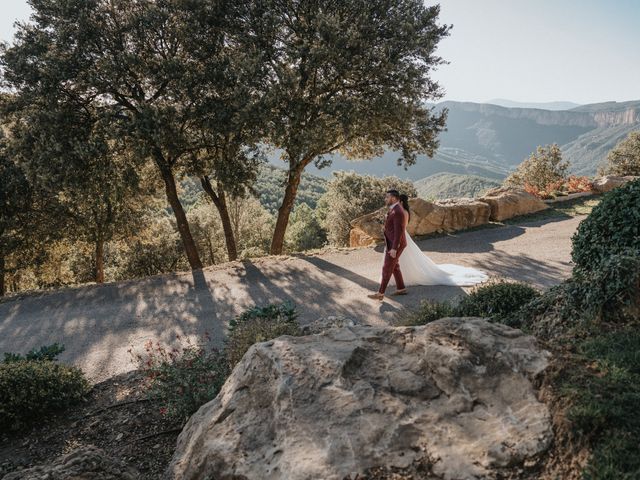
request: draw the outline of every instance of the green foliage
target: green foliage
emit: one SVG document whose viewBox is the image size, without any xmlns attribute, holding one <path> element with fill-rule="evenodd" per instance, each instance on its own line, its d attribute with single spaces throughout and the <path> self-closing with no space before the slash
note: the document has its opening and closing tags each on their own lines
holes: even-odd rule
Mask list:
<svg viewBox="0 0 640 480">
<path fill-rule="evenodd" d="M 600 202 L 586 219 L 582 221 L 573 237 L 573 243 L 572 258 L 578 270 L 586 272 L 597 272 L 606 258 L 610 255 L 627 252 L 640 252 L 640 180 L 636 180 L 605 194 Z"/>
<path fill-rule="evenodd" d="M 290 218 L 289 225 L 285 239 L 288 251 L 295 252 L 299 252 L 323 247 L 326 242 L 326 232 L 317 217 L 317 213 L 305 204 L 301 204 L 294 209 Z"/>
<path fill-rule="evenodd" d="M 59 364 L 48 359 L 34 360 L 23 360 L 0 363 L 0 429 L 18 429 L 35 421 L 49 414 L 68 407 L 81 400 L 88 393 L 89 385 L 81 370 L 77 368 Z"/>
<path fill-rule="evenodd" d="M 523 161 L 509 177 L 504 181 L 505 185 L 523 188 L 533 187 L 537 191 L 548 191 L 552 185 L 564 182 L 567 178 L 569 163 L 562 160 L 562 152 L 557 144 L 545 146 L 539 146 L 536 153 L 532 153 L 529 158 Z"/>
<path fill-rule="evenodd" d="M 266 163 L 261 169 L 256 183 L 254 189 L 261 204 L 272 214 L 276 214 L 282 202 L 284 191 L 284 185 L 286 185 L 286 170 L 274 166 Z M 295 205 L 296 207 L 303 204 L 307 205 L 311 210 L 315 209 L 321 196 L 326 192 L 326 188 L 327 182 L 324 178 L 305 173 L 302 176 L 298 190 Z"/>
<path fill-rule="evenodd" d="M 134 357 L 146 378 L 148 386 L 147 393 L 148 397 L 159 403 L 161 412 L 178 421 L 185 422 L 201 406 L 211 400 L 217 395 L 229 374 L 228 363 L 224 354 L 218 350 L 205 348 L 205 341 L 201 344 L 194 344 L 187 338 L 180 348 L 170 348 L 162 346 L 158 341 L 155 345 L 150 341 L 145 344 L 145 355 L 131 353 Z"/>
<path fill-rule="evenodd" d="M 490 318 L 495 321 L 499 321 L 510 326 L 520 327 L 518 310 L 523 306 L 540 296 L 539 292 L 527 284 L 515 282 L 497 282 L 492 284 L 485 285 L 475 288 L 469 295 L 462 298 L 456 309 L 456 316 L 476 316 Z"/>
<path fill-rule="evenodd" d="M 572 400 L 568 415 L 576 431 L 591 441 L 593 452 L 584 473 L 584 478 L 593 480 L 608 479 L 632 479 L 640 477 L 640 458 L 637 454 L 637 447 L 640 442 L 640 416 L 636 415 L 640 407 L 640 335 L 636 327 L 594 336 L 582 342 L 577 348 L 591 368 L 574 369 L 561 383 L 562 392 Z"/>
<path fill-rule="evenodd" d="M 442 62 L 435 52 L 438 42 L 448 35 L 449 27 L 438 24 L 439 6 L 426 6 L 421 0 L 360 0 L 348 2 L 310 2 L 301 8 L 297 1 L 268 2 L 251 11 L 259 17 L 245 33 L 242 43 L 247 51 L 261 50 L 267 44 L 265 78 L 271 79 L 267 91 L 270 121 L 265 122 L 267 142 L 283 152 L 282 158 L 288 166 L 287 188 L 279 211 L 271 247 L 271 254 L 280 254 L 283 248 L 286 230 L 302 172 L 312 163 L 321 169 L 332 163 L 328 155 L 338 152 L 351 159 L 370 159 L 380 155 L 388 148 L 398 154 L 398 162 L 406 166 L 416 163 L 419 153 L 432 157 L 438 145 L 437 136 L 444 128 L 446 111 L 438 111 L 426 102 L 441 97 L 440 87 L 430 78 L 433 67 Z"/>
<path fill-rule="evenodd" d="M 629 175 L 640 176 L 640 130 L 630 132 L 626 138 L 610 151 L 607 157 L 607 165 L 601 173 L 610 175 L 625 176 Z"/>
<path fill-rule="evenodd" d="M 500 186 L 500 182 L 496 180 L 475 175 L 469 175 L 446 173 L 438 173 L 414 182 L 419 197 L 428 200 L 467 197 L 475 198 L 484 194 L 487 190 Z"/>
<path fill-rule="evenodd" d="M 55 361 L 60 354 L 65 350 L 65 346 L 55 343 L 54 344 L 42 346 L 38 349 L 33 349 L 25 355 L 7 352 L 4 353 L 4 362 L 6 363 L 24 360 L 37 361 Z"/>
<path fill-rule="evenodd" d="M 447 302 L 423 301 L 418 309 L 405 311 L 400 314 L 398 320 L 399 325 L 408 326 L 423 325 L 445 317 L 484 317 L 514 327 L 520 327 L 520 317 L 519 312 L 522 306 L 541 296 L 538 291 L 526 284 L 514 282 L 497 282 L 475 288 L 469 295 L 462 297 L 456 305 Z"/>
<path fill-rule="evenodd" d="M 178 233 L 170 217 L 165 213 L 161 211 L 154 217 L 149 218 L 146 226 L 129 239 L 112 244 L 110 250 L 109 265 L 107 269 L 108 277 L 115 280 L 122 280 L 134 278 L 140 278 L 188 268 Z"/>
<path fill-rule="evenodd" d="M 575 270 L 572 277 L 561 284 L 551 288 L 540 297 L 527 304 L 518 314 L 524 327 L 541 339 L 560 341 L 571 341 L 577 337 L 582 337 L 593 334 L 599 330 L 602 322 L 612 322 L 624 325 L 640 316 L 640 254 L 620 254 L 610 256 L 603 262 L 598 270 L 587 273 Z"/>
<path fill-rule="evenodd" d="M 272 304 L 262 307 L 256 307 L 246 311 L 230 322 L 228 338 L 226 344 L 226 353 L 231 369 L 240 361 L 248 349 L 255 343 L 267 341 L 282 335 L 300 335 L 300 329 L 297 320 L 298 315 L 293 304 L 286 302 L 281 304 Z"/>
<path fill-rule="evenodd" d="M 456 316 L 455 308 L 449 302 L 439 302 L 428 300 L 424 300 L 416 310 L 406 310 L 401 312 L 398 317 L 396 324 L 400 326 L 416 326 L 423 325 L 442 318 Z"/>
<path fill-rule="evenodd" d="M 267 253 L 269 243 L 273 229 L 273 217 L 254 197 L 234 198 L 227 199 L 227 206 L 240 258 L 246 258 L 256 256 L 263 256 Z M 222 233 L 222 224 L 218 213 L 212 203 L 202 196 L 188 211 L 188 215 L 195 241 L 206 265 L 211 265 L 226 262 L 228 258 Z"/>
<path fill-rule="evenodd" d="M 396 177 L 386 177 L 380 178 L 367 175 L 363 176 L 350 172 L 335 172 L 328 186 L 326 194 L 321 198 L 319 206 L 319 215 L 327 232 L 329 243 L 335 246 L 346 246 L 349 242 L 350 222 L 356 218 L 383 207 L 384 193 L 391 188 L 396 189 L 410 197 L 415 197 L 417 193 L 411 181 L 400 180 Z"/>
</svg>

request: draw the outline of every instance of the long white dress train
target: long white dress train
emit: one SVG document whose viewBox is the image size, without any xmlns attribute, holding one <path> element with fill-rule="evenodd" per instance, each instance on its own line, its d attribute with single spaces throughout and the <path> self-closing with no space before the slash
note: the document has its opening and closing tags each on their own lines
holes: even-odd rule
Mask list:
<svg viewBox="0 0 640 480">
<path fill-rule="evenodd" d="M 488 279 L 488 275 L 478 269 L 452 264 L 435 264 L 428 256 L 424 254 L 410 236 L 408 232 L 406 232 L 407 245 L 400 256 L 399 263 L 405 285 L 407 286 L 416 285 L 436 285 L 459 286 L 469 286 L 484 282 Z M 394 284 L 394 280 L 392 276 L 390 284 Z"/>
</svg>

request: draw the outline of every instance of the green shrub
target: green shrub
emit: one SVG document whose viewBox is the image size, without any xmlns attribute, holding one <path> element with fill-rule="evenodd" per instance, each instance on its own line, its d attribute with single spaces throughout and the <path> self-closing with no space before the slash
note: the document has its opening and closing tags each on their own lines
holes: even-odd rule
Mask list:
<svg viewBox="0 0 640 480">
<path fill-rule="evenodd" d="M 603 260 L 598 270 L 587 273 L 578 269 L 574 274 L 575 281 L 579 286 L 576 293 L 576 302 L 580 304 L 584 313 L 594 318 L 610 321 L 619 321 L 635 316 L 637 317 L 640 312 L 640 250 L 636 252 L 625 252 L 612 255 Z"/>
<path fill-rule="evenodd" d="M 426 300 L 421 302 L 419 307 L 414 310 L 406 310 L 400 313 L 396 323 L 399 326 L 415 326 L 424 325 L 436 320 L 447 317 L 455 316 L 455 310 L 451 304 L 447 302 L 439 302 L 428 300 Z"/>
<path fill-rule="evenodd" d="M 4 361 L 5 363 L 23 360 L 41 361 L 46 360 L 52 361 L 57 360 L 58 355 L 62 353 L 65 349 L 65 346 L 55 343 L 50 345 L 41 347 L 37 351 L 35 348 L 30 351 L 24 356 L 20 354 L 4 352 Z"/>
<path fill-rule="evenodd" d="M 300 329 L 297 319 L 297 313 L 295 307 L 291 304 L 287 302 L 281 304 L 272 304 L 262 307 L 251 308 L 230 322 L 229 335 L 226 344 L 226 353 L 231 369 L 238 363 L 249 348 L 255 343 L 267 341 L 282 335 L 300 335 Z"/>
<path fill-rule="evenodd" d="M 17 429 L 41 418 L 45 415 L 67 407 L 81 400 L 88 391 L 89 385 L 82 371 L 78 368 L 59 364 L 49 360 L 28 360 L 22 359 L 5 362 L 0 364 L 0 429 Z"/>
<path fill-rule="evenodd" d="M 160 404 L 160 409 L 162 413 L 176 420 L 185 421 L 202 405 L 215 398 L 229 374 L 228 363 L 224 354 L 216 349 L 205 349 L 204 344 L 194 344 L 187 338 L 181 348 L 170 348 L 162 346 L 158 341 L 154 344 L 150 341 L 145 344 L 146 355 L 135 354 L 134 356 L 147 381 L 147 396 Z"/>
<path fill-rule="evenodd" d="M 592 367 L 574 371 L 563 382 L 562 389 L 571 400 L 571 407 L 568 411 L 568 417 L 577 431 L 592 441 L 592 455 L 584 473 L 584 479 L 625 479 L 640 478 L 640 458 L 637 454 L 637 448 L 640 443 L 640 417 L 637 413 L 640 407 L 640 333 L 635 329 L 625 329 L 588 339 L 581 344 L 578 350 Z"/>
<path fill-rule="evenodd" d="M 607 157 L 607 163 L 606 167 L 600 170 L 600 174 L 605 174 L 622 176 L 633 175 L 637 176 L 640 175 L 640 129 L 629 133 L 627 137 L 615 146 L 609 153 Z"/>
<path fill-rule="evenodd" d="M 520 319 L 517 313 L 520 308 L 540 296 L 539 292 L 527 284 L 515 282 L 498 282 L 481 286 L 475 289 L 467 296 L 463 297 L 456 309 L 456 316 L 476 316 L 489 318 L 516 327 L 520 327 Z"/>
<path fill-rule="evenodd" d="M 320 198 L 316 212 L 317 218 L 326 230 L 328 243 L 333 246 L 348 246 L 351 227 L 351 221 L 363 215 L 376 211 L 384 206 L 384 193 L 391 188 L 396 189 L 410 197 L 415 197 L 417 193 L 413 182 L 393 177 L 377 177 L 369 175 L 360 175 L 353 172 L 340 172 L 333 172 L 333 178 L 328 182 L 326 193 Z"/>
<path fill-rule="evenodd" d="M 553 287 L 539 297 L 529 303 L 520 310 L 519 315 L 525 328 L 541 339 L 561 338 L 567 335 L 571 337 L 582 337 L 591 333 L 591 329 L 597 329 L 600 321 L 627 324 L 640 317 L 640 254 L 623 253 L 612 255 L 604 260 L 597 271 L 589 272 L 575 270 L 572 277 L 561 284 Z"/>
<path fill-rule="evenodd" d="M 616 254 L 633 252 L 640 253 L 640 180 L 635 180 L 604 195 L 600 203 L 594 208 L 589 216 L 581 223 L 573 237 L 573 244 L 572 257 L 577 269 L 587 272 L 598 271 L 606 258 L 611 255 Z"/>
</svg>

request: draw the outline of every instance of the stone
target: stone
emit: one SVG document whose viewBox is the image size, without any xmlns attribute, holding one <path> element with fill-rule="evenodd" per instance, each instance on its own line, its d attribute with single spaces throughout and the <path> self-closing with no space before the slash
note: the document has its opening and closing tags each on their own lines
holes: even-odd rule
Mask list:
<svg viewBox="0 0 640 480">
<path fill-rule="evenodd" d="M 5 475 L 2 480 L 131 480 L 139 479 L 139 474 L 136 470 L 119 460 L 111 458 L 100 449 L 93 446 L 85 446 L 60 457 L 51 464 L 33 467 Z"/>
<path fill-rule="evenodd" d="M 593 181 L 593 190 L 597 193 L 605 193 L 624 185 L 629 182 L 638 179 L 640 177 L 636 176 L 619 176 L 607 175 L 598 178 Z"/>
<path fill-rule="evenodd" d="M 355 219 L 350 222 L 352 228 L 350 232 L 350 246 L 354 247 L 367 246 L 384 241 L 384 228 L 385 214 L 388 208 L 384 207 L 375 211 L 362 216 Z"/>
<path fill-rule="evenodd" d="M 409 202 L 411 214 L 407 230 L 412 236 L 428 235 L 432 233 L 453 232 L 478 226 L 488 223 L 491 209 L 487 204 L 473 199 L 453 199 L 431 202 L 418 198 L 411 198 Z M 351 223 L 352 229 L 350 233 L 350 247 L 370 246 L 384 241 L 383 227 L 384 223 L 384 217 L 387 209 L 386 207 L 355 219 Z"/>
<path fill-rule="evenodd" d="M 493 221 L 501 221 L 518 216 L 534 213 L 549 208 L 545 202 L 522 189 L 510 187 L 501 187 L 490 190 L 478 200 L 488 204 L 491 209 L 490 219 Z"/>
<path fill-rule="evenodd" d="M 417 198 L 410 201 L 411 216 L 407 229 L 412 236 L 428 235 L 432 233 L 453 232 L 479 226 L 488 223 L 490 214 L 490 207 L 485 203 L 473 199 L 465 198 L 443 200 L 432 202 Z"/>
<path fill-rule="evenodd" d="M 360 324 L 355 320 L 348 317 L 338 315 L 336 316 L 329 316 L 320 318 L 308 324 L 301 326 L 301 333 L 304 335 L 308 335 L 322 333 L 332 328 L 351 327 Z"/>
<path fill-rule="evenodd" d="M 375 238 L 369 235 L 359 228 L 351 228 L 350 233 L 349 245 L 352 247 L 364 247 L 371 246 L 376 244 L 383 239 L 379 238 Z"/>
<path fill-rule="evenodd" d="M 420 327 L 351 326 L 329 329 L 320 334 L 297 337 L 286 336 L 253 345 L 233 371 L 217 397 L 200 408 L 190 419 L 177 440 L 177 448 L 164 477 L 174 480 L 221 478 L 288 480 L 342 480 L 376 468 L 403 469 L 424 461 L 440 479 L 451 480 L 489 479 L 496 470 L 506 467 L 520 466 L 542 454 L 552 442 L 552 427 L 547 406 L 538 400 L 532 380 L 547 367 L 549 354 L 538 347 L 534 338 L 509 327 L 477 318 L 445 318 Z"/>
</svg>

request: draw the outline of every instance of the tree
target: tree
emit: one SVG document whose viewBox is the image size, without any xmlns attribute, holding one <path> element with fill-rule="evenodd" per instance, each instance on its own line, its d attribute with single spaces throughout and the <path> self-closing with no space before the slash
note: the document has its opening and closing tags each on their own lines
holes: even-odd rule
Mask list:
<svg viewBox="0 0 640 480">
<path fill-rule="evenodd" d="M 176 187 L 176 176 L 182 174 L 186 164 L 211 147 L 217 137 L 200 128 L 224 124 L 226 111 L 223 107 L 228 100 L 223 94 L 233 90 L 226 85 L 238 83 L 238 78 L 229 74 L 229 60 L 225 53 L 226 31 L 231 2 L 175 0 L 141 0 L 133 3 L 126 0 L 71 0 L 67 1 L 29 0 L 33 10 L 32 23 L 19 25 L 13 46 L 2 48 L 2 63 L 6 84 L 17 92 L 18 99 L 13 108 L 19 108 L 44 98 L 81 111 L 88 108 L 99 111 L 113 137 L 127 141 L 135 156 L 151 160 L 164 184 L 166 196 L 173 212 L 190 266 L 195 270 L 202 266 Z"/>
<path fill-rule="evenodd" d="M 245 16 L 245 44 L 247 49 L 262 51 L 267 69 L 266 97 L 268 106 L 265 122 L 267 142 L 282 151 L 282 158 L 287 164 L 287 181 L 271 244 L 271 254 L 282 253 L 286 230 L 303 171 L 313 162 L 320 168 L 331 164 L 326 155 L 339 152 L 351 158 L 367 159 L 383 153 L 384 147 L 399 152 L 399 162 L 406 166 L 415 163 L 418 153 L 432 156 L 437 146 L 437 135 L 445 126 L 446 110 L 438 113 L 425 102 L 441 97 L 440 87 L 429 77 L 432 69 L 443 61 L 434 54 L 438 42 L 448 34 L 449 27 L 438 25 L 439 6 L 428 7 L 420 0 L 355 0 L 347 2 L 299 0 L 259 0 L 251 3 L 249 14 Z"/>
<path fill-rule="evenodd" d="M 205 159 L 204 167 L 200 167 L 200 172 L 204 168 L 207 173 L 200 173 L 199 179 L 203 190 L 218 210 L 225 239 L 228 260 L 233 261 L 237 259 L 238 255 L 237 243 L 240 241 L 234 233 L 229 211 L 228 198 L 235 199 L 245 198 L 252 188 L 256 181 L 259 167 L 263 160 L 258 148 L 247 148 L 247 142 L 241 137 L 230 132 L 219 147 L 210 150 Z M 240 127 L 237 131 L 242 131 Z"/>
<path fill-rule="evenodd" d="M 546 192 L 548 193 L 550 189 L 557 189 L 567 178 L 567 173 L 569 166 L 569 162 L 563 161 L 561 150 L 557 144 L 545 146 L 538 146 L 537 151 L 533 153 L 518 166 L 514 172 L 509 175 L 505 181 L 505 185 L 523 188 L 527 188 L 532 187 L 535 191 Z"/>
<path fill-rule="evenodd" d="M 52 240 L 61 229 L 61 209 L 59 200 L 33 178 L 29 178 L 28 173 L 15 159 L 11 148 L 12 138 L 4 132 L 6 124 L 0 132 L 0 296 L 6 295 L 6 274 L 14 272 L 29 263 L 34 263 L 42 250 L 43 246 Z"/>
<path fill-rule="evenodd" d="M 104 282 L 104 252 L 106 243 L 133 234 L 144 206 L 145 196 L 151 192 L 142 190 L 136 162 L 130 158 L 130 153 L 122 142 L 110 138 L 109 125 L 97 110 L 90 105 L 81 110 L 44 99 L 40 99 L 27 107 L 22 108 L 12 125 L 13 140 L 12 149 L 14 155 L 28 171 L 30 178 L 35 179 L 48 190 L 48 194 L 58 200 L 60 218 L 64 220 L 64 228 L 58 235 L 72 240 L 88 242 L 93 246 L 94 280 L 98 283 Z"/>
<path fill-rule="evenodd" d="M 230 198 L 227 206 L 233 234 L 238 240 L 238 252 L 239 258 L 243 258 L 266 255 L 268 249 L 268 244 L 273 226 L 273 218 L 257 199 L 250 197 L 245 198 Z M 194 237 L 207 264 L 216 264 L 224 262 L 224 244 L 217 233 L 221 228 L 219 215 L 215 215 L 203 198 L 189 210 L 188 215 L 194 231 Z"/>
<path fill-rule="evenodd" d="M 23 242 L 24 231 L 20 228 L 24 223 L 25 217 L 29 215 L 31 205 L 32 189 L 23 172 L 8 156 L 4 147 L 0 152 L 0 297 L 6 294 L 5 276 L 8 271 L 7 259 Z"/>
<path fill-rule="evenodd" d="M 327 232 L 329 243 L 336 246 L 345 246 L 349 244 L 349 234 L 351 227 L 350 222 L 356 218 L 376 210 L 382 207 L 385 192 L 390 189 L 396 189 L 410 197 L 418 196 L 412 181 L 404 181 L 394 177 L 386 177 L 382 178 L 366 175 L 361 175 L 351 172 L 336 172 L 328 185 L 327 193 L 321 199 L 319 203 L 318 212 L 322 224 Z"/>
<path fill-rule="evenodd" d="M 626 138 L 618 144 L 615 148 L 610 151 L 607 157 L 608 164 L 600 173 L 605 174 L 621 176 L 640 176 L 640 130 L 630 132 Z"/>
<path fill-rule="evenodd" d="M 290 218 L 290 222 L 286 237 L 286 245 L 288 251 L 299 252 L 323 247 L 327 239 L 327 233 L 319 221 L 317 213 L 310 208 L 307 204 L 302 203 L 294 207 Z"/>
</svg>

